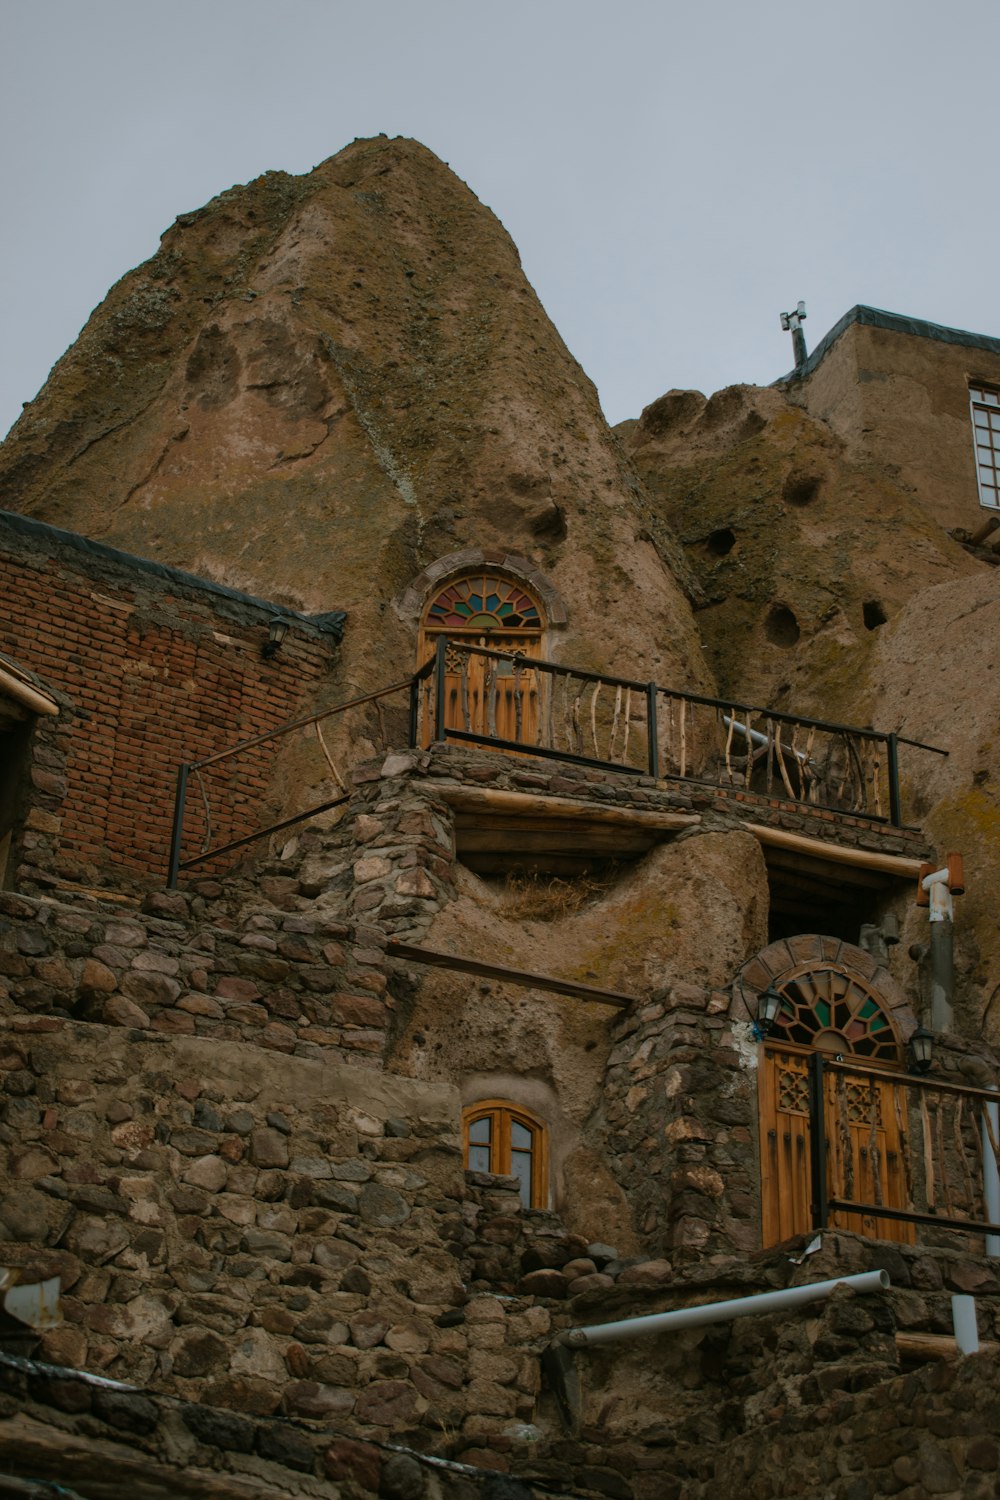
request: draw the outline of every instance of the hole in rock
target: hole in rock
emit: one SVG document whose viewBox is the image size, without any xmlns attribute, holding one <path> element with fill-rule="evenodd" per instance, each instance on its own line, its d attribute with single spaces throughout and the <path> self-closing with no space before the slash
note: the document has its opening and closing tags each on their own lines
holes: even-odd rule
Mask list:
<svg viewBox="0 0 1000 1500">
<path fill-rule="evenodd" d="M 792 610 L 783 604 L 773 604 L 765 620 L 765 635 L 772 644 L 786 649 L 795 645 L 800 637 L 800 627 Z"/>
<path fill-rule="evenodd" d="M 708 552 L 713 556 L 719 557 L 727 555 L 735 545 L 736 539 L 735 533 L 729 528 L 720 528 L 715 530 L 708 536 L 706 544 Z"/>
</svg>

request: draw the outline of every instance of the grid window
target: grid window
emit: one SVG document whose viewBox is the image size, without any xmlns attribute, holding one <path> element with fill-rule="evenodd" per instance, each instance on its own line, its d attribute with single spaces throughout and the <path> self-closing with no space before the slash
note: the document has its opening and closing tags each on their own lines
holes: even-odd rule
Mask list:
<svg viewBox="0 0 1000 1500">
<path fill-rule="evenodd" d="M 985 508 L 1000 509 L 1000 392 L 984 387 L 969 387 L 980 501 Z"/>
</svg>

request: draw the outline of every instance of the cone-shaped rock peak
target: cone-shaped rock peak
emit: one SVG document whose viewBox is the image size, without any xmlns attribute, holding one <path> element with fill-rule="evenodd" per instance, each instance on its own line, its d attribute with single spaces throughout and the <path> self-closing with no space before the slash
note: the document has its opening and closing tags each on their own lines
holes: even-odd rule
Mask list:
<svg viewBox="0 0 1000 1500">
<path fill-rule="evenodd" d="M 568 622 L 554 648 L 564 659 L 629 675 L 708 685 L 688 605 L 673 573 L 684 568 L 666 527 L 651 517 L 641 485 L 604 421 L 594 387 L 567 350 L 523 274 L 515 246 L 493 213 L 432 153 L 412 140 L 380 138 L 355 142 L 301 178 L 273 171 L 179 217 L 152 258 L 114 286 L 0 450 L 4 506 L 132 552 L 312 611 L 342 608 L 349 612 L 347 660 L 360 679 L 372 652 L 412 654 L 412 626 L 392 608 L 426 567 L 468 549 L 524 558 L 547 576 L 565 604 Z"/>
</svg>

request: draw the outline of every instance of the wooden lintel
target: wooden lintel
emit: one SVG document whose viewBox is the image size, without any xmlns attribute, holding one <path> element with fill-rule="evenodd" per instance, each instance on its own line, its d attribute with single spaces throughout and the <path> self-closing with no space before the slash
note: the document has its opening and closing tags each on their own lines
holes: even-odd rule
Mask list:
<svg viewBox="0 0 1000 1500">
<path fill-rule="evenodd" d="M 387 954 L 391 957 L 499 981 L 562 994 L 624 1008 L 639 1002 L 641 997 L 631 995 L 552 976 L 536 974 L 423 947 L 390 940 L 387 946 Z"/>
<path fill-rule="evenodd" d="M 917 879 L 922 861 L 903 856 L 851 848 L 745 820 L 743 827 L 754 834 L 763 845 L 792 850 L 811 855 L 820 861 L 878 871 L 905 880 Z"/>
<path fill-rule="evenodd" d="M 901 1358 L 919 1361 L 955 1358 L 960 1354 L 955 1336 L 933 1334 L 921 1332 L 896 1332 L 895 1343 Z M 994 1352 L 1000 1347 L 996 1342 L 980 1342 L 980 1352 Z"/>
<path fill-rule="evenodd" d="M 647 810 L 588 801 L 584 799 L 516 792 L 497 789 L 438 783 L 433 787 L 436 794 L 457 811 L 515 816 L 535 815 L 627 827 L 640 827 L 659 832 L 677 831 L 701 823 L 701 814 L 667 810 Z"/>
</svg>

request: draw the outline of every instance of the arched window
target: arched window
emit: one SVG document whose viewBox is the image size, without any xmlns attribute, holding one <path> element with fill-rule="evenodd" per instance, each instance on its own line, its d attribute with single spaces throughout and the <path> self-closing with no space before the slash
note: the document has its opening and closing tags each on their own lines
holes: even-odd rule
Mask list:
<svg viewBox="0 0 1000 1500">
<path fill-rule="evenodd" d="M 469 1170 L 515 1176 L 518 1181 L 522 1205 L 526 1208 L 545 1208 L 548 1204 L 548 1136 L 544 1124 L 523 1107 L 501 1100 L 483 1100 L 463 1110 L 463 1134 L 466 1166 Z"/>
<path fill-rule="evenodd" d="M 774 1039 L 838 1055 L 850 1054 L 890 1065 L 899 1060 L 899 1046 L 892 1024 L 877 995 L 861 975 L 840 964 L 817 962 L 802 970 L 780 978 L 775 982 L 783 1001 L 772 1034 Z"/>
<path fill-rule="evenodd" d="M 435 594 L 425 612 L 424 627 L 429 634 L 463 635 L 467 633 L 508 635 L 513 633 L 531 636 L 541 634 L 543 623 L 538 601 L 520 584 L 493 572 L 478 570 L 450 581 Z"/>
</svg>

